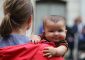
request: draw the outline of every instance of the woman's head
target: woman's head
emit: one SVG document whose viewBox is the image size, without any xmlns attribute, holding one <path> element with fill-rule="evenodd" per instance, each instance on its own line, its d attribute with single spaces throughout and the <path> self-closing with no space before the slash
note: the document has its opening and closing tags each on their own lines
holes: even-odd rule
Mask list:
<svg viewBox="0 0 85 60">
<path fill-rule="evenodd" d="M 27 21 L 29 25 L 30 24 L 31 20 L 31 17 L 33 13 L 33 8 L 31 3 L 30 0 L 5 0 L 4 5 L 4 18 L 1 24 L 0 29 L 0 33 L 2 37 L 7 35 L 11 33 L 13 29 L 19 30 L 18 29 L 22 28 L 23 25 L 26 24 Z M 29 28 L 30 26 L 27 27 Z"/>
</svg>

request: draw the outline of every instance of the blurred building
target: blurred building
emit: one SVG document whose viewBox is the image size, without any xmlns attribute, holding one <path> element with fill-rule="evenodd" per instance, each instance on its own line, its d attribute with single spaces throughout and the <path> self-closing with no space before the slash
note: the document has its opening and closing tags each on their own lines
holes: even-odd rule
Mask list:
<svg viewBox="0 0 85 60">
<path fill-rule="evenodd" d="M 73 20 L 78 16 L 82 16 L 83 17 L 83 21 L 85 22 L 84 18 L 85 20 L 84 15 L 85 17 L 85 6 L 84 8 L 85 4 L 85 0 L 31 0 L 33 4 L 34 8 L 34 30 L 33 28 L 34 32 L 34 33 L 38 34 L 39 32 L 39 28 L 42 24 L 43 17 L 47 15 L 58 15 L 65 16 L 67 19 L 67 25 L 71 26 L 73 24 Z M 0 0 L 0 21 L 1 23 L 4 14 L 3 13 L 3 9 L 2 5 L 4 0 Z"/>
<path fill-rule="evenodd" d="M 34 17 L 35 15 L 34 20 L 34 33 L 38 34 L 39 32 L 39 28 L 42 24 L 43 17 L 47 15 L 60 15 L 66 17 L 67 21 L 67 25 L 70 26 L 71 26 L 73 25 L 73 21 L 76 17 L 82 15 L 80 16 L 84 16 L 83 10 L 84 12 L 85 9 L 84 4 L 85 0 L 32 0 L 32 1 L 34 5 L 34 10 L 35 12 Z"/>
<path fill-rule="evenodd" d="M 3 18 L 3 14 L 4 16 L 3 11 L 3 0 L 0 0 L 0 24 Z"/>
</svg>

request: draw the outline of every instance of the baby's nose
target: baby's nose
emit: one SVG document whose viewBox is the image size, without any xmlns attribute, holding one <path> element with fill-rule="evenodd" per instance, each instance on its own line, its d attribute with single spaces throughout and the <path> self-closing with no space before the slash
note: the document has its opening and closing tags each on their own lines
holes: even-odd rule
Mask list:
<svg viewBox="0 0 85 60">
<path fill-rule="evenodd" d="M 54 35 L 59 35 L 59 32 L 55 32 Z"/>
</svg>

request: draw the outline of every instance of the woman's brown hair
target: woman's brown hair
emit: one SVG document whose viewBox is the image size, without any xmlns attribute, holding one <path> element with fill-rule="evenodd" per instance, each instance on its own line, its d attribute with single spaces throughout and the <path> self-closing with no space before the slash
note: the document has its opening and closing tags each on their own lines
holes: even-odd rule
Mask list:
<svg viewBox="0 0 85 60">
<path fill-rule="evenodd" d="M 31 3 L 30 0 L 5 0 L 3 7 L 4 5 L 4 17 L 1 24 L 0 29 L 0 36 L 3 37 L 11 33 L 13 28 L 20 28 L 23 24 L 23 23 L 27 21 L 29 17 L 33 14 L 33 8 Z"/>
</svg>

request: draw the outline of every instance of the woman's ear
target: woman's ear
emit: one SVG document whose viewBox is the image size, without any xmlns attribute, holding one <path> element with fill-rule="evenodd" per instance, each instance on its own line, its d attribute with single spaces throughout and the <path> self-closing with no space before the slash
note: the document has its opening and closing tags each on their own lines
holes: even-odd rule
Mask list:
<svg viewBox="0 0 85 60">
<path fill-rule="evenodd" d="M 32 15 L 28 18 L 27 23 L 28 28 L 26 29 L 29 29 L 31 27 L 32 23 Z"/>
<path fill-rule="evenodd" d="M 32 18 L 33 20 L 32 14 L 28 19 L 28 24 L 30 24 L 31 23 L 32 25 Z"/>
</svg>

